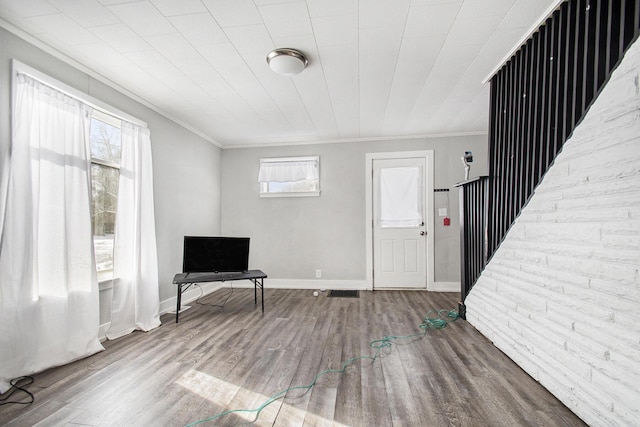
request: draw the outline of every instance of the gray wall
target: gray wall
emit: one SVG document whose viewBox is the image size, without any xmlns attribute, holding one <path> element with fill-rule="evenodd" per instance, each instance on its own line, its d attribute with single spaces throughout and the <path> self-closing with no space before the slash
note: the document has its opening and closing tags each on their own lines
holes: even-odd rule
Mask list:
<svg viewBox="0 0 640 427">
<path fill-rule="evenodd" d="M 486 174 L 487 157 L 487 136 L 482 135 L 387 141 L 355 142 L 348 143 L 228 149 L 222 152 L 222 234 L 251 237 L 250 267 L 263 269 L 272 279 L 315 279 L 315 269 L 322 269 L 322 279 L 364 281 L 366 277 L 365 208 L 365 153 L 423 150 L 434 150 L 434 188 L 449 188 L 449 215 L 452 220 L 451 226 L 445 227 L 437 216 L 438 208 L 446 206 L 446 193 L 434 193 L 435 225 L 435 282 L 460 282 L 459 254 L 458 191 L 452 186 L 465 178 L 460 158 L 464 151 L 471 150 L 475 154 L 470 177 Z M 259 198 L 257 179 L 260 158 L 298 156 L 304 155 L 320 155 L 321 196 L 300 198 Z"/>
<path fill-rule="evenodd" d="M 10 117 L 11 59 L 16 59 L 45 73 L 58 80 L 131 115 L 147 122 L 151 132 L 154 173 L 154 193 L 158 252 L 160 301 L 175 297 L 175 288 L 172 282 L 173 275 L 182 270 L 182 236 L 189 234 L 217 234 L 220 230 L 220 172 L 221 150 L 212 144 L 150 109 L 50 55 L 10 33 L 0 28 L 0 165 L 5 165 L 9 151 L 11 128 Z M 101 324 L 109 321 L 109 291 L 102 291 L 101 296 Z"/>
</svg>

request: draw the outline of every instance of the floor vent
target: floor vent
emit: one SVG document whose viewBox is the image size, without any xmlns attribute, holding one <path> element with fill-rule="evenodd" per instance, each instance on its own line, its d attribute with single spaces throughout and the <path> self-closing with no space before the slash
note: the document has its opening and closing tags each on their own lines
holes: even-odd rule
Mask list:
<svg viewBox="0 0 640 427">
<path fill-rule="evenodd" d="M 359 291 L 357 290 L 331 290 L 329 294 L 329 297 L 335 297 L 354 298 L 359 298 Z"/>
</svg>

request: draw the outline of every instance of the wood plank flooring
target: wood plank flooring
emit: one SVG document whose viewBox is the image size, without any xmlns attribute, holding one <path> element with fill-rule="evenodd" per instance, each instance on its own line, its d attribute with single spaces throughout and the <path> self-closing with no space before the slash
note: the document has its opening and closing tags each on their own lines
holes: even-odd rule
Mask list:
<svg viewBox="0 0 640 427">
<path fill-rule="evenodd" d="M 224 308 L 195 304 L 180 316 L 180 324 L 175 324 L 173 315 L 162 316 L 162 326 L 148 333 L 137 332 L 105 344 L 106 350 L 94 356 L 35 375 L 35 382 L 28 387 L 36 396 L 32 406 L 0 405 L 0 426 L 184 426 L 229 410 L 250 410 L 259 408 L 270 397 L 290 387 L 309 385 L 320 372 L 330 369 L 339 370 L 348 359 L 363 355 L 375 355 L 369 343 L 389 335 L 400 336 L 416 334 L 429 309 L 455 309 L 459 294 L 412 291 L 360 291 L 360 298 L 329 298 L 326 292 L 315 298 L 309 290 L 265 290 L 265 314 L 253 304 L 253 289 L 234 289 Z M 310 390 L 294 389 L 262 410 L 256 420 L 256 412 L 235 412 L 198 425 L 319 426 L 584 426 L 583 422 L 462 319 L 437 330 L 428 330 L 424 336 L 396 340 L 391 347 L 383 349 L 378 360 L 357 360 L 347 366 L 343 374 L 331 373 L 322 376 Z M 202 303 L 221 304 L 231 290 L 223 289 L 201 299 Z"/>
</svg>

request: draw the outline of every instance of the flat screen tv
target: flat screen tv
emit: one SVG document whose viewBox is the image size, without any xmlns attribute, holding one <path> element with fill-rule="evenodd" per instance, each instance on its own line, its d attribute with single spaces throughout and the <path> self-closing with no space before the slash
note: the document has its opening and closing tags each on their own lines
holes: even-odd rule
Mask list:
<svg viewBox="0 0 640 427">
<path fill-rule="evenodd" d="M 183 273 L 208 272 L 243 272 L 248 270 L 249 246 L 249 238 L 243 237 L 215 237 L 193 236 L 184 236 L 183 269 Z"/>
</svg>

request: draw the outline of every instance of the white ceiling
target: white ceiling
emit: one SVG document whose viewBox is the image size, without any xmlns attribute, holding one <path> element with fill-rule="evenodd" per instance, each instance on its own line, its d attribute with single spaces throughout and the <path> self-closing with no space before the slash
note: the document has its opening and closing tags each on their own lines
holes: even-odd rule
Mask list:
<svg viewBox="0 0 640 427">
<path fill-rule="evenodd" d="M 164 114 L 222 147 L 307 142 L 327 142 L 486 132 L 488 123 L 488 84 L 481 83 L 558 1 L 549 0 L 0 0 L 0 25 L 31 36 L 133 94 Z M 266 53 L 279 46 L 300 49 L 311 61 L 304 73 L 290 78 L 274 74 L 266 65 Z"/>
</svg>

